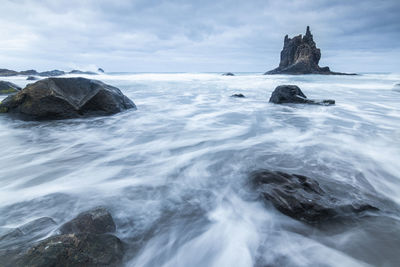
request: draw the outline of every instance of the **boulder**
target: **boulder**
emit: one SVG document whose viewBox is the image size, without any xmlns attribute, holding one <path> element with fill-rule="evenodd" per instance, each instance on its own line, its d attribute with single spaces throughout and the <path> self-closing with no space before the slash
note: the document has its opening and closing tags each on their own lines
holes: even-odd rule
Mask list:
<svg viewBox="0 0 400 267">
<path fill-rule="evenodd" d="M 222 74 L 222 76 L 235 76 L 233 73 L 229 72 Z"/>
<path fill-rule="evenodd" d="M 74 118 L 83 116 L 102 115 L 111 115 L 129 109 L 136 108 L 135 104 L 128 98 L 117 88 L 106 84 L 100 81 L 82 78 L 47 78 L 28 85 L 23 90 L 12 96 L 7 97 L 0 105 L 0 112 L 12 114 L 24 119 L 37 120 Z"/>
<path fill-rule="evenodd" d="M 39 73 L 40 76 L 48 77 L 59 76 L 63 75 L 66 73 L 63 71 L 57 70 L 53 70 L 51 71 L 47 71 Z"/>
<path fill-rule="evenodd" d="M 258 170 L 250 174 L 250 180 L 253 187 L 259 194 L 262 200 L 266 203 L 270 203 L 279 211 L 288 216 L 301 221 L 312 224 L 320 223 L 325 221 L 337 219 L 343 219 L 360 215 L 367 211 L 377 211 L 377 208 L 350 196 L 344 200 L 330 195 L 322 189 L 316 180 L 308 177 L 296 174 L 289 174 L 281 172 L 265 170 Z"/>
<path fill-rule="evenodd" d="M 0 81 L 0 95 L 3 94 L 9 94 L 18 92 L 22 89 L 19 86 L 13 83 L 5 81 Z"/>
<path fill-rule="evenodd" d="M 235 94 L 231 95 L 231 97 L 240 98 L 245 98 L 245 96 L 243 94 L 239 93 L 240 94 Z"/>
<path fill-rule="evenodd" d="M 34 76 L 28 76 L 26 80 L 30 80 L 30 81 L 34 80 L 38 80 L 40 79 Z"/>
<path fill-rule="evenodd" d="M 300 89 L 298 86 L 294 85 L 281 85 L 277 87 L 276 87 L 271 96 L 269 100 L 269 102 L 276 103 L 274 104 L 293 103 L 312 104 L 325 105 L 331 105 L 335 104 L 335 100 L 318 100 L 308 99 Z"/>
<path fill-rule="evenodd" d="M 301 34 L 290 39 L 287 34 L 284 39 L 284 46 L 280 56 L 280 63 L 278 67 L 272 70 L 265 73 L 266 74 L 325 74 L 348 75 L 356 75 L 354 74 L 350 74 L 335 72 L 330 71 L 329 67 L 321 67 L 318 65 L 321 57 L 321 52 L 319 48 L 317 48 L 310 30 L 309 26 L 307 26 L 306 33 L 303 38 Z"/>
<path fill-rule="evenodd" d="M 81 213 L 77 217 L 61 226 L 59 230 L 61 234 L 78 233 L 90 233 L 101 234 L 115 232 L 116 228 L 115 224 L 111 215 L 105 208 L 99 207 L 86 212 Z"/>
</svg>

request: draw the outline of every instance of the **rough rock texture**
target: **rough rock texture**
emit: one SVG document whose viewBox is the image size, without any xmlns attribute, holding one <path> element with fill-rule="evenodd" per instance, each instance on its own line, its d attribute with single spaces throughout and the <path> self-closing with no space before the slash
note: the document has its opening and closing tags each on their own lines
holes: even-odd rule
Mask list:
<svg viewBox="0 0 400 267">
<path fill-rule="evenodd" d="M 321 57 L 321 52 L 319 48 L 317 48 L 310 30 L 309 26 L 307 26 L 306 35 L 305 33 L 304 38 L 301 34 L 290 39 L 287 34 L 284 39 L 284 46 L 281 52 L 280 61 L 279 67 L 273 70 L 267 72 L 264 74 L 329 74 L 346 75 L 345 73 L 331 72 L 329 67 L 319 67 L 319 61 Z"/>
<path fill-rule="evenodd" d="M 21 90 L 21 88 L 17 85 L 14 84 L 10 82 L 4 81 L 0 81 L 0 95 L 3 94 L 8 94 L 15 93 Z"/>
<path fill-rule="evenodd" d="M 222 74 L 224 76 L 235 76 L 233 73 L 229 72 Z"/>
<path fill-rule="evenodd" d="M 298 86 L 294 85 L 281 85 L 277 87 L 276 87 L 271 96 L 269 100 L 269 102 L 276 103 L 274 104 L 293 103 L 313 104 L 324 105 L 331 105 L 335 104 L 335 100 L 318 100 L 308 99 L 300 89 Z"/>
<path fill-rule="evenodd" d="M 63 225 L 58 231 L 62 234 L 49 237 L 34 244 L 28 242 L 17 246 L 0 247 L 0 258 L 1 266 L 35 266 L 39 267 L 56 266 L 119 266 L 121 264 L 125 250 L 124 245 L 120 239 L 108 232 L 115 232 L 116 228 L 113 219 L 110 214 L 105 208 L 100 207 L 80 214 L 77 217 Z M 55 225 L 54 221 L 50 218 L 41 218 L 22 226 L 2 237 L 1 241 L 3 245 L 6 240 L 25 240 L 20 238 L 26 233 L 36 233 L 35 237 L 38 237 L 37 232 L 43 233 L 43 229 L 47 230 Z"/>
<path fill-rule="evenodd" d="M 288 216 L 312 224 L 319 223 L 327 220 L 338 219 L 359 215 L 366 211 L 377 211 L 377 208 L 350 197 L 347 199 L 342 200 L 328 194 L 322 189 L 316 180 L 301 175 L 293 174 L 288 174 L 281 172 L 275 172 L 267 170 L 259 170 L 251 174 L 250 178 L 252 185 L 266 203 L 271 203 L 278 210 Z"/>
<path fill-rule="evenodd" d="M 79 214 L 76 218 L 68 222 L 61 226 L 59 230 L 62 234 L 77 233 L 83 233 L 87 232 L 91 233 L 100 234 L 115 232 L 116 228 L 115 224 L 111 215 L 105 208 L 100 207 L 95 209 Z"/>
<path fill-rule="evenodd" d="M 235 94 L 231 95 L 231 97 L 240 98 L 245 98 L 245 96 L 243 94 L 239 93 L 240 94 Z"/>
<path fill-rule="evenodd" d="M 0 112 L 14 114 L 24 119 L 42 120 L 43 119 L 61 119 L 78 117 L 88 115 L 109 115 L 117 113 L 130 108 L 136 108 L 134 103 L 121 92 L 118 88 L 108 85 L 96 80 L 81 78 L 47 78 L 28 85 L 23 90 L 12 96 L 7 97 L 0 105 Z"/>
</svg>

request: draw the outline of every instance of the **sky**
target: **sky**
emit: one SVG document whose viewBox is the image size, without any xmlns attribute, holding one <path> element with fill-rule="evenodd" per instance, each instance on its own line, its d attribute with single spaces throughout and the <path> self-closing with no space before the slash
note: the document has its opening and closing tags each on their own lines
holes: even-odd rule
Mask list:
<svg viewBox="0 0 400 267">
<path fill-rule="evenodd" d="M 176 0 L 24 0 L 0 0 L 0 67 L 17 70 L 34 69 L 41 71 L 53 69 L 69 70 L 73 69 L 94 70 L 101 66 L 106 72 L 263 72 L 277 68 L 285 34 L 292 36 L 305 33 L 306 25 L 310 26 L 314 39 L 322 54 L 320 66 L 329 66 L 333 71 L 352 72 L 400 72 L 400 0 L 347 0 L 343 1 L 327 0 L 249 0 L 245 1 L 213 0 L 190 1 Z"/>
</svg>

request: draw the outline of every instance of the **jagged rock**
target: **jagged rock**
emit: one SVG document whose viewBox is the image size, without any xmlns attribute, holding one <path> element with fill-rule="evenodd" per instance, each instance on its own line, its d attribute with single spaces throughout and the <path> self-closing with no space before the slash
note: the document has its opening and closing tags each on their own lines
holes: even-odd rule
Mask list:
<svg viewBox="0 0 400 267">
<path fill-rule="evenodd" d="M 263 201 L 270 203 L 278 210 L 284 214 L 291 217 L 311 224 L 320 223 L 328 220 L 339 219 L 361 215 L 366 211 L 377 211 L 378 208 L 351 197 L 347 199 L 340 199 L 330 195 L 324 191 L 316 180 L 301 175 L 293 174 L 288 174 L 281 172 L 277 172 L 266 170 L 260 170 L 250 174 L 250 180 L 253 187 L 259 194 Z"/>
<path fill-rule="evenodd" d="M 7 97 L 0 105 L 0 112 L 13 114 L 20 118 L 33 120 L 74 118 L 89 115 L 109 115 L 117 113 L 127 109 L 136 108 L 135 104 L 121 92 L 118 88 L 105 84 L 100 81 L 82 78 L 47 78 L 28 85 L 23 90 L 12 96 Z"/>
<path fill-rule="evenodd" d="M 229 72 L 222 74 L 224 76 L 235 76 L 233 73 Z"/>
<path fill-rule="evenodd" d="M 38 80 L 40 79 L 34 76 L 28 76 L 26 80 L 32 80 L 30 81 L 34 80 Z"/>
<path fill-rule="evenodd" d="M 319 61 L 321 57 L 321 52 L 319 48 L 317 48 L 310 30 L 309 26 L 307 26 L 306 33 L 303 38 L 301 34 L 290 39 L 287 34 L 284 39 L 284 46 L 281 52 L 280 61 L 279 67 L 273 70 L 267 72 L 264 74 L 326 74 L 349 75 L 353 75 L 355 74 L 350 74 L 334 72 L 330 71 L 329 67 L 319 67 Z"/>
<path fill-rule="evenodd" d="M 91 75 L 95 75 L 98 73 L 87 71 L 73 70 L 68 73 L 70 74 L 82 74 Z"/>
<path fill-rule="evenodd" d="M 0 76 L 13 76 L 18 75 L 18 72 L 13 70 L 5 69 L 0 69 Z"/>
<path fill-rule="evenodd" d="M 98 71 L 100 73 L 104 73 L 105 72 L 102 68 L 98 68 L 97 72 Z"/>
<path fill-rule="evenodd" d="M 241 98 L 245 98 L 245 96 L 243 94 L 239 93 L 240 94 L 234 94 L 230 96 L 232 97 Z"/>
<path fill-rule="evenodd" d="M 18 92 L 22 89 L 19 86 L 13 83 L 5 81 L 0 81 L 0 94 L 9 94 Z"/>
<path fill-rule="evenodd" d="M 335 100 L 318 100 L 308 99 L 303 93 L 298 86 L 294 85 L 281 85 L 277 87 L 276 87 L 271 96 L 269 100 L 269 102 L 276 103 L 274 104 L 293 103 L 313 104 L 324 105 L 331 105 L 335 104 Z"/>
<path fill-rule="evenodd" d="M 115 224 L 111 215 L 105 208 L 101 207 L 79 214 L 77 217 L 61 226 L 59 230 L 62 234 L 75 233 L 83 233 L 87 232 L 92 233 L 99 234 L 115 232 L 116 228 Z"/>
<path fill-rule="evenodd" d="M 47 71 L 39 73 L 40 76 L 48 77 L 59 76 L 63 75 L 66 73 L 63 71 L 57 70 L 53 70 L 51 71 Z"/>
</svg>

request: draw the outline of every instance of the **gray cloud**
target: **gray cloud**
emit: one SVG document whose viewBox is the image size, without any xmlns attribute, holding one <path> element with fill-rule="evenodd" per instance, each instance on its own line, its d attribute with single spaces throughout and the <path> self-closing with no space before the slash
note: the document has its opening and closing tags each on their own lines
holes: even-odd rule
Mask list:
<svg viewBox="0 0 400 267">
<path fill-rule="evenodd" d="M 110 71 L 254 71 L 261 72 L 274 68 L 278 63 L 284 34 L 295 35 L 305 32 L 305 26 L 310 25 L 318 46 L 322 49 L 321 65 L 329 65 L 333 69 L 339 71 L 400 71 L 398 64 L 399 55 L 400 25 L 398 17 L 400 13 L 400 4 L 398 0 L 378 1 L 372 0 L 358 1 L 354 0 L 344 1 L 303 1 L 299 0 L 285 1 L 242 1 L 214 0 L 194 1 L 172 0 L 168 1 L 142 0 L 133 1 L 123 0 L 116 1 L 86 0 L 32 1 L 4 0 L 0 8 L 0 67 L 19 69 L 36 68 L 40 70 L 53 68 L 68 69 L 73 68 L 92 69 L 99 65 Z"/>
</svg>

